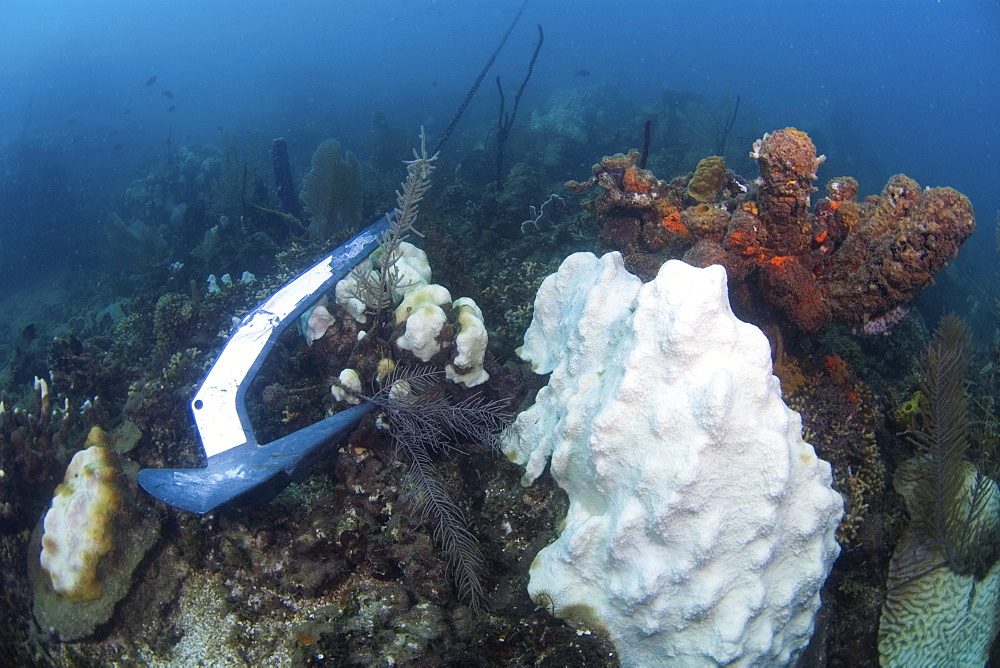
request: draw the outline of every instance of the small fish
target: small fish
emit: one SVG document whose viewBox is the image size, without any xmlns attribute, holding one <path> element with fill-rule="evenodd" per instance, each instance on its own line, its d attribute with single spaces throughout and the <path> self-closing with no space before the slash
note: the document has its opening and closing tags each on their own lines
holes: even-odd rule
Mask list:
<svg viewBox="0 0 1000 668">
<path fill-rule="evenodd" d="M 78 119 L 75 117 L 71 117 L 66 120 L 67 125 L 68 124 L 74 124 L 76 123 Z"/>
<path fill-rule="evenodd" d="M 176 106 L 174 105 L 170 105 L 166 110 L 169 112 L 173 112 L 176 111 Z"/>
<path fill-rule="evenodd" d="M 116 151 L 120 150 L 123 146 L 123 143 L 117 143 L 113 145 L 112 150 L 112 151 Z"/>
<path fill-rule="evenodd" d="M 124 115 L 129 115 L 132 113 L 131 109 L 127 108 L 120 112 Z"/>
<path fill-rule="evenodd" d="M 173 99 L 174 97 L 173 93 L 168 90 L 166 90 L 162 92 L 163 95 L 169 99 Z"/>
<path fill-rule="evenodd" d="M 590 76 L 590 72 L 588 70 L 584 69 L 580 69 L 575 72 L 576 77 L 577 76 Z"/>
<path fill-rule="evenodd" d="M 118 130 L 116 129 L 112 129 L 109 133 L 110 136 L 117 136 L 118 134 Z"/>
<path fill-rule="evenodd" d="M 151 86 L 157 81 L 158 77 L 156 75 L 152 76 L 146 81 L 145 86 L 147 87 Z"/>
<path fill-rule="evenodd" d="M 21 333 L 21 340 L 25 345 L 29 344 L 33 341 L 36 336 L 36 327 L 34 323 L 31 323 L 24 327 Z"/>
</svg>

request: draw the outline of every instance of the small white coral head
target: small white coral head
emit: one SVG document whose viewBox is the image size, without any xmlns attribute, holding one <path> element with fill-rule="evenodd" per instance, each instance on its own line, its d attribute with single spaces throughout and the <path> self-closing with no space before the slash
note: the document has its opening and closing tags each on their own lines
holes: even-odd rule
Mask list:
<svg viewBox="0 0 1000 668">
<path fill-rule="evenodd" d="M 50 576 L 53 588 L 59 594 L 75 602 L 84 602 L 100 598 L 103 590 L 96 571 L 101 559 L 113 548 L 113 529 L 112 518 L 121 506 L 121 496 L 117 488 L 119 465 L 116 454 L 101 445 L 94 445 L 76 453 L 68 466 L 63 483 L 56 488 L 52 503 L 43 521 L 44 532 L 39 563 Z M 93 431 L 87 443 L 96 441 Z"/>
<path fill-rule="evenodd" d="M 438 338 L 446 322 L 446 316 L 443 310 L 437 305 L 433 303 L 425 303 L 412 312 L 406 319 L 405 334 L 397 339 L 396 344 L 400 349 L 410 351 L 423 362 L 427 362 L 442 349 Z"/>
<path fill-rule="evenodd" d="M 407 291 L 429 284 L 432 278 L 432 274 L 426 253 L 421 249 L 407 242 L 401 242 L 398 249 L 397 258 L 394 264 L 398 273 L 399 281 L 394 296 L 395 300 L 402 299 Z"/>
<path fill-rule="evenodd" d="M 341 371 L 338 377 L 338 383 L 331 385 L 331 392 L 336 401 L 343 401 L 350 404 L 359 404 L 361 400 L 359 396 L 362 390 L 362 385 L 360 376 L 356 370 L 348 368 Z"/>
<path fill-rule="evenodd" d="M 372 262 L 367 259 L 361 262 L 344 278 L 336 283 L 335 290 L 335 302 L 342 307 L 358 322 L 363 324 L 367 322 L 366 306 L 360 297 L 361 293 L 360 280 L 364 276 L 370 281 L 377 283 L 378 275 L 373 269 Z"/>
<path fill-rule="evenodd" d="M 328 329 L 333 323 L 335 319 L 324 305 L 319 305 L 314 308 L 309 315 L 305 333 L 306 342 L 310 345 L 315 341 L 323 337 Z"/>
<path fill-rule="evenodd" d="M 414 289 L 428 284 L 431 279 L 431 269 L 425 252 L 417 247 L 407 242 L 401 242 L 388 261 L 384 252 L 381 248 L 372 253 L 370 257 L 373 265 L 381 267 L 386 262 L 393 267 L 396 274 L 396 284 L 393 291 L 393 302 L 398 303 L 408 290 Z"/>
<path fill-rule="evenodd" d="M 437 284 L 431 284 L 418 287 L 408 290 L 404 296 L 402 301 L 395 311 L 395 318 L 396 324 L 401 324 L 413 313 L 426 304 L 441 306 L 452 303 L 450 292 L 442 286 Z"/>
<path fill-rule="evenodd" d="M 396 370 L 396 362 L 390 358 L 383 358 L 379 360 L 377 366 L 376 381 L 380 383 L 391 375 Z"/>
<path fill-rule="evenodd" d="M 446 377 L 453 382 L 469 387 L 479 385 L 489 379 L 489 374 L 484 370 L 483 366 L 488 340 L 488 334 L 483 322 L 482 312 L 472 298 L 463 297 L 455 301 L 453 305 L 458 314 L 457 318 L 459 330 L 456 340 L 456 355 L 452 363 L 446 366 Z"/>
</svg>

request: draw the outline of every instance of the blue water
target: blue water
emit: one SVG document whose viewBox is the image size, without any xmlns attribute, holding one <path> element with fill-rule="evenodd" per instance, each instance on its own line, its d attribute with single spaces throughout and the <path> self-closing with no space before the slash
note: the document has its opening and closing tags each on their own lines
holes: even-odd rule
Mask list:
<svg viewBox="0 0 1000 668">
<path fill-rule="evenodd" d="M 384 112 L 395 126 L 440 133 L 519 6 L 519 1 L 230 2 L 69 2 L 9 0 L 0 5 L 0 231 L 0 257 L 7 267 L 85 261 L 79 244 L 100 243 L 93 234 L 129 179 L 166 153 L 166 142 L 215 146 L 222 131 L 258 131 L 263 138 L 287 136 L 294 164 L 303 164 L 320 140 L 333 136 L 357 151 L 376 111 Z M 637 105 L 652 104 L 664 88 L 696 91 L 709 98 L 738 95 L 766 129 L 792 125 L 808 130 L 828 157 L 820 180 L 844 173 L 860 178 L 862 194 L 877 192 L 890 174 L 905 172 L 923 185 L 951 185 L 971 197 L 981 227 L 962 255 L 995 262 L 992 230 L 1000 201 L 997 161 L 1000 138 L 1000 4 L 980 1 L 626 3 L 612 10 L 608 2 L 532 0 L 459 129 L 497 113 L 496 74 L 507 84 L 508 97 L 521 79 L 537 35 L 535 23 L 545 26 L 545 44 L 522 103 L 521 123 L 557 89 L 612 83 Z M 23 176 L 25 162 L 38 172 L 31 184 L 12 184 L 11 173 Z M 639 128 L 621 150 L 640 144 Z"/>
</svg>

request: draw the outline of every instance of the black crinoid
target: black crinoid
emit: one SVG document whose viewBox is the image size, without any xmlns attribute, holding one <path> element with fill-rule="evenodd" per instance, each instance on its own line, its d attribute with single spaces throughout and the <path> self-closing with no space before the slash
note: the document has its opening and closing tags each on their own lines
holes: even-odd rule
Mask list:
<svg viewBox="0 0 1000 668">
<path fill-rule="evenodd" d="M 456 402 L 442 389 L 443 372 L 422 368 L 399 368 L 385 380 L 382 390 L 367 399 L 381 408 L 380 426 L 386 430 L 395 448 L 394 457 L 410 461 L 404 484 L 404 498 L 422 523 L 429 520 L 434 523 L 433 538 L 443 551 L 456 581 L 460 597 L 478 613 L 488 601 L 479 579 L 485 564 L 475 536 L 468 530 L 466 516 L 451 498 L 434 465 L 434 456 L 445 451 L 467 453 L 462 448 L 471 444 L 488 452 L 501 453 L 500 434 L 511 423 L 511 415 L 506 411 L 507 401 L 501 400 L 489 401 L 480 393 Z"/>
</svg>

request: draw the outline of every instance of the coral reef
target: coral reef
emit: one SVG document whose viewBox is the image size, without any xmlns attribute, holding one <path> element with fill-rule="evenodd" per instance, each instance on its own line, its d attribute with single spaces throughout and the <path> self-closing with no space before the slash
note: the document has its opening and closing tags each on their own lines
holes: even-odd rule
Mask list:
<svg viewBox="0 0 1000 668">
<path fill-rule="evenodd" d="M 624 252 L 629 267 L 648 280 L 664 260 L 676 256 L 698 267 L 721 263 L 730 273 L 736 309 L 758 320 L 768 321 L 778 317 L 800 330 L 812 333 L 834 320 L 881 331 L 906 313 L 900 312 L 956 253 L 976 227 L 970 200 L 950 187 L 921 189 L 915 181 L 899 174 L 891 179 L 880 195 L 856 202 L 857 182 L 848 177 L 833 178 L 827 186 L 828 195 L 809 210 L 817 170 L 824 160 L 805 133 L 790 127 L 767 134 L 755 143 L 751 156 L 757 159 L 760 173 L 754 188 L 730 172 L 719 178 L 720 165 L 712 163 L 689 179 L 666 183 L 636 166 L 638 152 L 605 158 L 593 168 L 594 175 L 586 183 L 568 182 L 565 187 L 580 194 L 597 185 L 604 191 L 593 201 L 603 243 Z M 699 200 L 692 214 L 684 203 L 686 196 Z M 714 175 L 710 185 L 704 173 L 711 169 Z"/>
<path fill-rule="evenodd" d="M 838 136 L 823 165 L 806 134 L 782 129 L 760 140 L 754 162 L 747 149 L 762 134 L 748 93 L 737 124 L 731 95 L 716 102 L 696 93 L 666 90 L 656 104 L 640 109 L 627 92 L 608 85 L 585 86 L 597 76 L 556 91 L 509 133 L 503 192 L 495 186 L 494 119 L 455 133 L 418 219 L 427 275 L 455 296 L 434 305 L 445 316 L 438 335 L 416 346 L 434 370 L 412 368 L 421 358 L 395 344 L 429 322 L 423 315 L 396 322 L 395 309 L 407 286 L 397 285 L 380 315 L 375 300 L 314 310 L 310 346 L 292 331 L 281 336 L 248 394 L 251 421 L 262 440 L 285 436 L 355 401 L 394 393 L 414 405 L 384 407 L 275 499 L 196 517 L 151 503 L 135 486 L 136 467 L 196 467 L 204 463 L 189 411 L 189 398 L 234 325 L 247 311 L 329 250 L 288 203 L 288 188 L 272 181 L 269 153 L 254 132 L 221 128 L 216 147 L 170 144 L 149 151 L 126 189 L 71 188 L 56 200 L 60 219 L 105 221 L 96 226 L 51 227 L 44 218 L 54 183 L 76 184 L 74 176 L 36 153 L 21 158 L 37 179 L 39 197 L 12 202 L 14 256 L 29 235 L 45 243 L 45 272 L 7 268 L 11 280 L 37 286 L 63 269 L 59 249 L 68 246 L 82 263 L 54 294 L 25 293 L 35 307 L 6 308 L 0 333 L 0 654 L 9 665 L 389 665 L 618 665 L 623 658 L 601 628 L 560 621 L 566 599 L 555 585 L 528 592 L 531 561 L 566 529 L 570 499 L 546 470 L 527 488 L 518 484 L 524 469 L 480 449 L 468 432 L 427 439 L 399 427 L 406 420 L 473 402 L 503 400 L 507 412 L 547 383 L 514 354 L 532 317 L 532 300 L 541 282 L 571 252 L 621 248 L 633 272 L 651 281 L 668 258 L 726 266 L 732 303 L 741 318 L 760 323 L 774 346 L 774 368 L 787 404 L 801 414 L 805 438 L 832 467 L 834 489 L 845 498 L 845 514 L 834 535 L 842 550 L 825 585 L 805 665 L 870 665 L 877 661 L 879 621 L 892 551 L 910 520 L 903 498 L 884 484 L 885 469 L 896 473 L 896 488 L 914 498 L 913 474 L 926 486 L 927 466 L 900 463 L 914 455 L 902 432 L 920 432 L 929 397 L 914 381 L 915 353 L 927 344 L 923 320 L 942 301 L 971 319 L 978 346 L 969 371 L 970 461 L 980 473 L 980 498 L 996 511 L 986 476 L 995 478 L 1000 431 L 1000 340 L 996 327 L 998 281 L 983 280 L 973 295 L 954 290 L 968 266 L 940 269 L 971 229 L 971 208 L 950 189 L 922 190 L 903 176 L 869 198 L 848 175 L 815 182 L 817 168 L 842 170 L 846 137 Z M 40 563 L 42 518 L 67 465 L 94 424 L 113 434 L 123 501 L 114 518 L 115 546 L 97 566 L 105 597 L 79 604 L 57 594 Z M 937 640 L 942 630 L 972 648 L 985 637 L 976 624 L 993 623 L 988 578 L 954 577 L 935 548 L 916 586 L 894 586 L 888 597 L 916 591 L 921 613 L 939 609 L 947 619 L 907 617 L 911 632 Z M 377 113 L 370 138 L 344 134 L 364 172 L 363 215 L 391 210 L 413 139 Z M 293 200 L 318 138 L 304 128 L 287 134 Z M 559 184 L 602 154 L 610 156 L 585 197 L 570 196 Z M 381 270 L 397 267 L 402 285 L 419 275 L 415 253 L 403 265 L 372 257 L 375 293 L 383 293 Z M 436 380 L 422 392 L 404 394 L 400 375 L 427 372 Z M 856 153 L 851 173 L 869 187 L 877 159 Z M 218 279 L 208 293 L 205 279 L 250 270 L 260 278 L 252 284 Z M 930 542 L 910 529 L 898 552 L 909 556 Z M 422 456 L 434 467 L 415 485 L 407 473 Z M 419 489 L 448 505 L 422 516 Z M 650 152 L 611 156 L 641 139 L 645 124 Z M 477 586 L 490 608 L 473 615 L 470 595 Z M 713 153 L 719 184 L 702 183 Z M 933 278 L 939 285 L 914 307 L 914 296 Z M 134 570 L 118 557 L 117 545 L 133 550 Z M 460 544 L 434 537 L 443 522 Z M 457 544 L 464 550 L 465 565 L 449 561 Z M 663 370 L 649 364 L 642 381 Z M 692 586 L 714 582 L 700 572 Z M 819 336 L 801 335 L 827 323 Z"/>
<path fill-rule="evenodd" d="M 535 608 L 524 589 L 530 559 L 552 536 L 565 499 L 553 485 L 540 483 L 527 493 L 517 485 L 518 469 L 501 458 L 478 455 L 467 439 L 444 444 L 462 448 L 462 457 L 429 451 L 434 469 L 480 545 L 486 563 L 479 580 L 494 612 L 474 617 L 448 579 L 453 575 L 434 540 L 435 517 L 407 513 L 406 457 L 401 460 L 385 433 L 368 421 L 346 447 L 322 459 L 311 477 L 293 485 L 272 503 L 193 517 L 161 506 L 165 530 L 129 522 L 115 529 L 136 552 L 138 566 L 107 577 L 119 564 L 112 549 L 99 566 L 105 597 L 79 605 L 55 594 L 38 562 L 41 530 L 31 536 L 70 457 L 94 422 L 108 428 L 130 419 L 143 430 L 140 442 L 114 444 L 124 469 L 119 481 L 128 489 L 116 522 L 134 502 L 146 516 L 145 494 L 134 495 L 136 467 L 199 466 L 201 457 L 187 402 L 234 322 L 289 277 L 327 252 L 323 245 L 258 234 L 283 221 L 255 206 L 258 183 L 241 184 L 244 162 L 236 160 L 225 189 L 226 208 L 239 213 L 244 193 L 247 218 L 225 214 L 215 225 L 199 215 L 199 201 L 214 209 L 210 175 L 219 168 L 214 157 L 201 170 L 187 151 L 168 158 L 184 166 L 137 180 L 128 200 L 130 225 L 138 221 L 167 245 L 169 256 L 107 264 L 99 274 L 75 276 L 73 297 L 52 310 L 53 325 L 41 327 L 33 348 L 33 365 L 13 363 L 11 378 L 0 380 L 0 558 L 2 565 L 0 652 L 12 663 L 31 665 L 121 662 L 126 664 L 342 662 L 408 661 L 437 665 L 471 665 L 485 656 L 509 665 L 560 660 L 599 666 L 613 662 L 613 648 L 596 635 L 584 635 Z M 379 376 L 380 364 L 400 333 L 394 322 L 359 346 L 359 322 L 339 311 L 332 326 L 310 348 L 292 333 L 278 342 L 249 403 L 261 435 L 281 436 L 320 419 L 334 406 L 329 384 L 357 348 L 367 383 Z M 448 305 L 455 317 L 454 361 L 460 365 L 478 349 L 457 340 L 467 331 L 472 342 L 477 339 L 470 305 Z M 483 362 L 492 377 L 479 388 L 490 397 L 509 397 L 520 389 L 516 374 L 501 368 L 487 355 Z M 218 281 L 218 292 L 206 292 L 205 276 L 246 270 L 246 258 L 260 255 L 268 261 L 254 284 Z M 532 288 L 511 273 L 508 306 L 526 320 Z M 44 373 L 48 348 L 51 378 L 45 406 L 26 373 Z M 455 294 L 466 294 L 460 265 L 440 263 Z M 476 257 L 474 243 L 460 250 L 492 285 L 493 265 Z M 461 403 L 473 393 L 452 383 L 441 383 L 447 402 Z M 524 218 L 527 202 L 509 202 L 514 229 Z M 147 540 L 155 543 L 144 559 L 137 548 Z M 73 320 L 71 339 L 58 319 Z M 182 241 L 172 224 L 186 229 Z"/>
<path fill-rule="evenodd" d="M 869 389 L 838 354 L 824 356 L 821 369 L 804 375 L 795 361 L 786 359 L 781 373 L 783 393 L 791 407 L 803 416 L 804 438 L 816 448 L 817 453 L 833 467 L 834 487 L 845 498 L 845 514 L 838 529 L 837 538 L 846 549 L 853 546 L 860 526 L 866 520 L 870 504 L 885 490 L 885 471 L 875 434 L 876 425 L 881 423 L 877 401 Z"/>
</svg>

